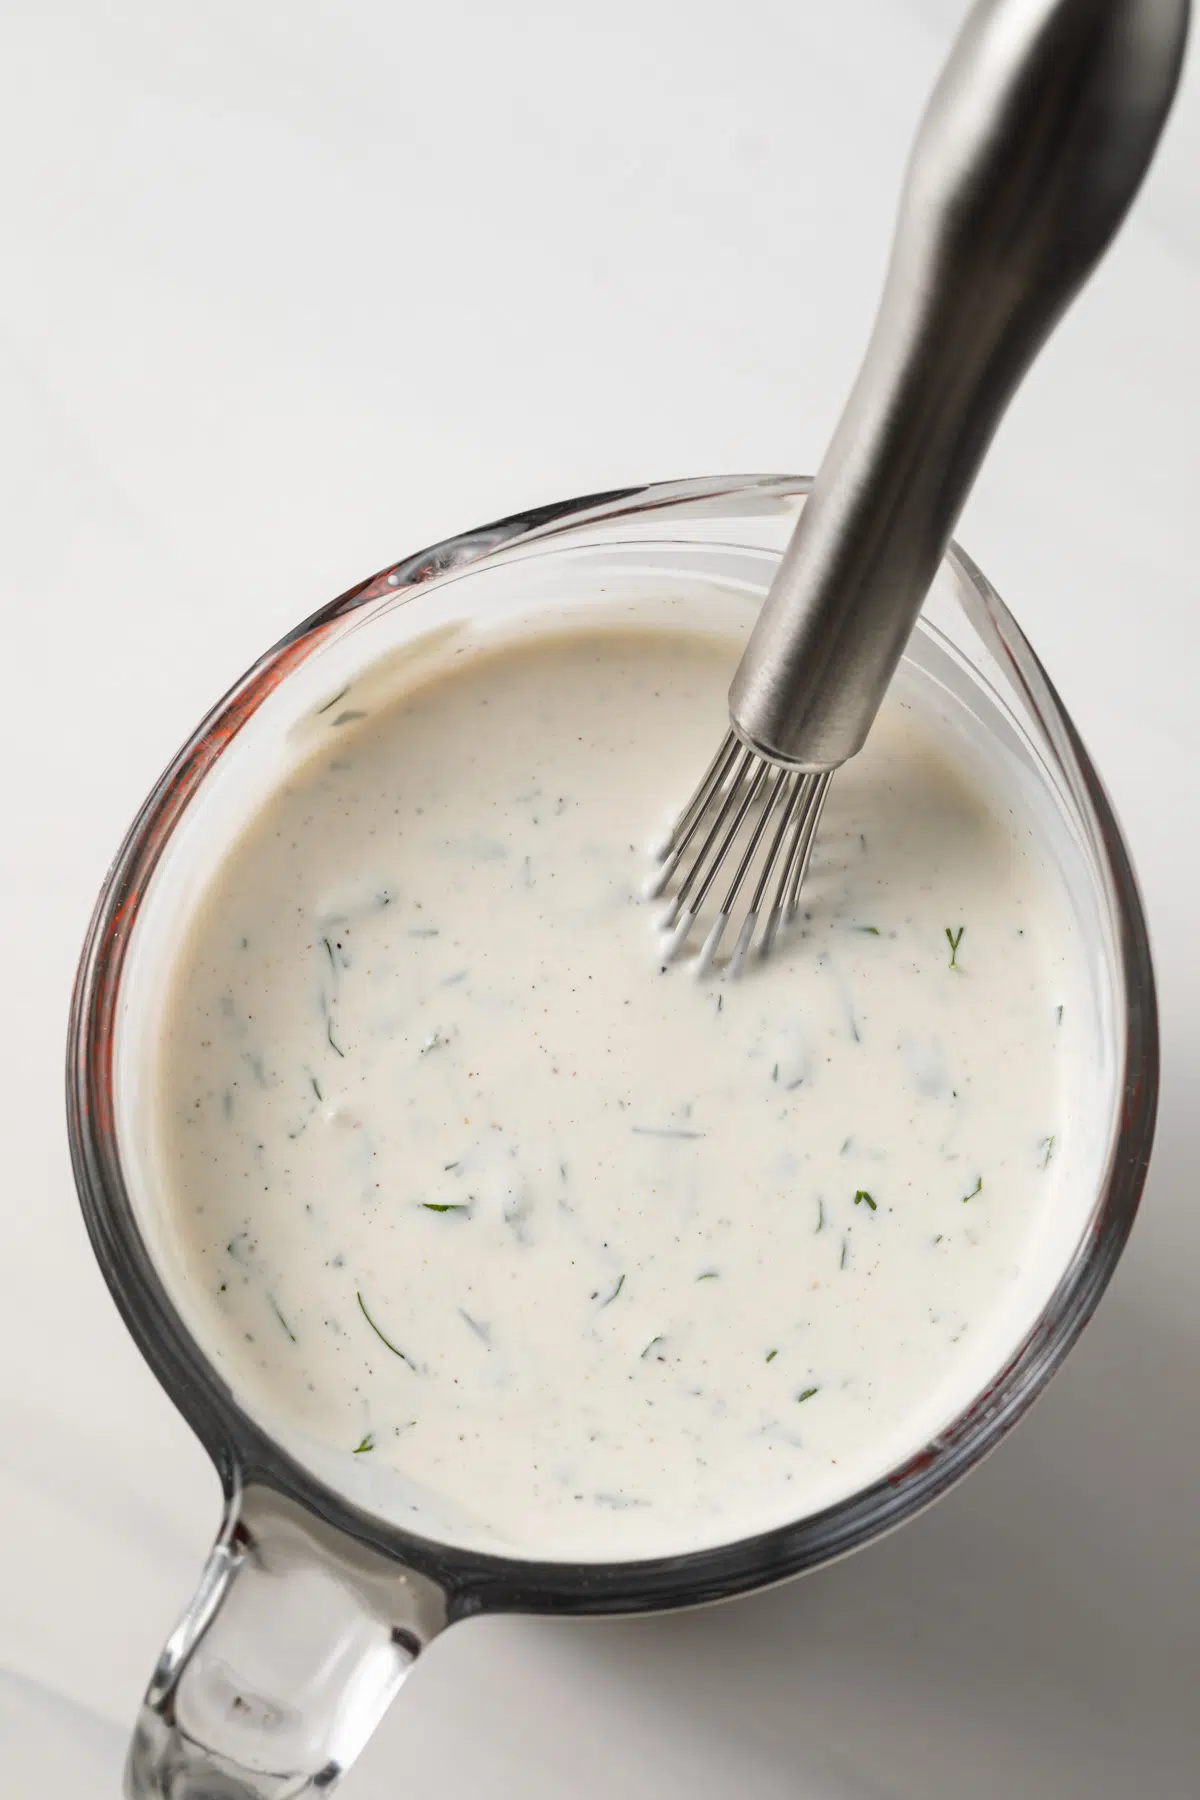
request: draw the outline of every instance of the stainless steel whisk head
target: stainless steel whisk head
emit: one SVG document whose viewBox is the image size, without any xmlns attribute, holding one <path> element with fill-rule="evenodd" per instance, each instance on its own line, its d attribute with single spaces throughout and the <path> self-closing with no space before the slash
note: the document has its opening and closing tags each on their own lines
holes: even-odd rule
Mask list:
<svg viewBox="0 0 1200 1800">
<path fill-rule="evenodd" d="M 747 892 L 749 902 L 728 968 L 741 969 L 765 909 L 764 952 L 796 909 L 832 772 L 862 747 L 951 537 L 951 531 L 1010 398 L 1046 338 L 1111 241 L 1148 167 L 1175 93 L 1188 29 L 1190 0 L 976 0 L 926 109 L 910 159 L 887 279 L 862 368 L 757 620 L 729 693 L 730 732 L 666 841 L 652 893 L 662 893 L 697 846 L 672 898 L 667 961 L 678 955 L 727 865 L 734 869 L 697 963 L 711 966 L 735 907 Z"/>
<path fill-rule="evenodd" d="M 673 897 L 662 927 L 671 933 L 663 960 L 672 961 L 681 951 L 724 868 L 734 857 L 733 873 L 697 960 L 697 973 L 710 969 L 744 888 L 751 895 L 728 967 L 732 976 L 741 971 L 766 908 L 760 952 L 767 955 L 781 926 L 795 916 L 832 772 L 805 773 L 770 762 L 743 745 L 731 729 L 696 790 L 658 850 L 662 866 L 649 887 L 649 897 L 661 896 L 692 846 L 699 846 Z"/>
</svg>

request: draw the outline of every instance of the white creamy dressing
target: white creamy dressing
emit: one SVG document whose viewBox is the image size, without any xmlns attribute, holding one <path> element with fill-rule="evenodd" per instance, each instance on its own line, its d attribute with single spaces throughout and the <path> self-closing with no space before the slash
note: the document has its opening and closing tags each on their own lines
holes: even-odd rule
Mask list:
<svg viewBox="0 0 1200 1800">
<path fill-rule="evenodd" d="M 650 910 L 640 902 L 648 841 L 696 779 L 720 730 L 736 646 L 695 636 L 616 630 L 550 637 L 474 657 L 377 710 L 340 696 L 324 745 L 265 806 L 216 872 L 177 964 L 164 1027 L 157 1106 L 171 1226 L 211 1355 L 256 1412 L 397 1473 L 418 1530 L 544 1558 L 642 1556 L 725 1542 L 814 1511 L 898 1466 L 987 1384 L 1049 1291 L 1046 1212 L 1062 1202 L 1064 1006 L 1074 949 L 1067 909 L 1041 866 L 1036 835 L 952 761 L 944 732 L 893 697 L 862 754 L 835 778 L 798 927 L 739 982 L 660 972 Z"/>
</svg>

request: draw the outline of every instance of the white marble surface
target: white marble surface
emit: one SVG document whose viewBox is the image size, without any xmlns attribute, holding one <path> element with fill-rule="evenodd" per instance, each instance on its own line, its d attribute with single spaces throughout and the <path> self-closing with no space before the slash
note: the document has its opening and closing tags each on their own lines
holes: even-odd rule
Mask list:
<svg viewBox="0 0 1200 1800">
<path fill-rule="evenodd" d="M 252 656 L 304 612 L 401 552 L 528 503 L 647 478 L 735 469 L 812 469 L 851 377 L 874 304 L 903 150 L 962 0 L 610 0 L 594 3 L 205 0 L 205 5 L 40 0 L 5 9 L 0 171 L 7 272 L 0 287 L 3 626 L 0 1114 L 5 1160 L 0 1272 L 0 1670 L 0 1736 L 12 1800 L 115 1796 L 116 1742 L 215 1525 L 216 1481 L 127 1339 L 92 1262 L 73 1197 L 61 1113 L 62 1040 L 72 966 L 97 884 L 129 816 L 187 727 Z M 1193 535 L 1200 461 L 1200 57 L 1193 55 L 1184 96 L 1136 217 L 1014 406 L 960 533 L 1031 632 L 1109 780 L 1142 873 L 1160 965 L 1165 1071 L 1159 1142 L 1141 1223 L 1109 1298 L 1062 1376 L 1010 1442 L 948 1501 L 897 1536 L 808 1581 L 704 1615 L 605 1626 L 489 1621 L 451 1633 L 426 1658 L 344 1792 L 353 1796 L 781 1800 L 1009 1800 L 1010 1795 L 1187 1800 L 1200 1788 L 1200 1527 L 1200 1217 L 1197 666 L 1200 656 Z"/>
</svg>

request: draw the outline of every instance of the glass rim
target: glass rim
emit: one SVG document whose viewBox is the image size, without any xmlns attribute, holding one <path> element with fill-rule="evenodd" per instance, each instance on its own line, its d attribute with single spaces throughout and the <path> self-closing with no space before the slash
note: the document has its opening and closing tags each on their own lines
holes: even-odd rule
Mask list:
<svg viewBox="0 0 1200 1800">
<path fill-rule="evenodd" d="M 350 1502 L 280 1447 L 240 1406 L 183 1323 L 144 1241 L 122 1173 L 114 1101 L 114 1048 L 125 955 L 143 898 L 171 832 L 221 754 L 270 693 L 323 642 L 338 621 L 372 602 L 478 566 L 513 547 L 563 536 L 584 525 L 642 517 L 691 503 L 763 492 L 794 499 L 810 491 L 810 478 L 754 475 L 682 480 L 618 489 L 535 508 L 444 540 L 369 577 L 308 617 L 265 653 L 213 708 L 171 762 L 140 809 L 103 883 L 87 933 L 72 994 L 67 1047 L 67 1122 L 75 1180 L 93 1249 L 122 1318 L 153 1372 L 215 1463 L 229 1501 L 250 1484 L 271 1488 L 367 1546 L 431 1578 L 447 1592 L 452 1615 L 485 1611 L 628 1613 L 696 1604 L 767 1586 L 844 1556 L 921 1512 L 994 1448 L 1030 1406 L 1076 1341 L 1113 1273 L 1136 1214 L 1152 1147 L 1160 1075 L 1156 999 L 1147 927 L 1132 863 L 1107 794 L 1062 702 L 1014 617 L 971 559 L 954 544 L 946 553 L 971 623 L 1017 687 L 1046 733 L 1089 831 L 1114 924 L 1114 970 L 1122 1003 L 1116 1014 L 1116 1125 L 1087 1233 L 1022 1343 L 981 1394 L 905 1465 L 821 1511 L 728 1544 L 649 1559 L 602 1562 L 542 1561 L 463 1549 L 414 1534 Z"/>
</svg>

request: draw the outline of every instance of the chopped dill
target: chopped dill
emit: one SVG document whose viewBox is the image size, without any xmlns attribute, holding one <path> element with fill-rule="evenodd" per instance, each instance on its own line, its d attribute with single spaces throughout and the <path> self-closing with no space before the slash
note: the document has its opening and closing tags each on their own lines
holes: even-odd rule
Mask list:
<svg viewBox="0 0 1200 1800">
<path fill-rule="evenodd" d="M 949 968 L 957 968 L 957 953 L 966 927 L 959 926 L 957 932 L 953 932 L 950 927 L 944 927 L 945 935 L 951 952 Z"/>
<path fill-rule="evenodd" d="M 816 1387 L 809 1387 L 801 1392 L 797 1397 L 797 1404 L 804 1403 L 816 1395 L 820 1390 Z"/>
<path fill-rule="evenodd" d="M 768 1364 L 775 1359 L 778 1354 L 778 1349 L 772 1349 L 766 1356 L 765 1360 Z"/>
<path fill-rule="evenodd" d="M 371 1316 L 360 1291 L 356 1291 L 357 1302 L 361 1311 L 369 1326 L 389 1350 L 416 1372 L 416 1366 L 408 1356 L 385 1336 Z"/>
<path fill-rule="evenodd" d="M 674 1128 L 658 1128 L 634 1125 L 631 1129 L 633 1134 L 673 1140 L 698 1140 L 705 1137 L 705 1132 Z"/>
<path fill-rule="evenodd" d="M 274 1298 L 268 1294 L 268 1301 L 280 1324 L 286 1334 L 293 1343 L 298 1342 L 295 1336 Z"/>
<path fill-rule="evenodd" d="M 963 1196 L 963 1204 L 967 1203 L 978 1195 L 982 1191 L 983 1183 L 981 1174 L 977 1179 L 975 1186 L 967 1195 Z"/>
<path fill-rule="evenodd" d="M 625 1273 L 623 1272 L 619 1277 L 613 1289 L 601 1303 L 601 1308 L 605 1307 L 613 1302 L 619 1295 L 625 1282 Z"/>
<path fill-rule="evenodd" d="M 1052 1134 L 1044 1139 L 1041 1146 L 1043 1152 L 1042 1169 L 1047 1168 L 1052 1157 L 1056 1141 L 1056 1135 Z"/>
<path fill-rule="evenodd" d="M 865 1203 L 869 1208 L 873 1212 L 877 1210 L 877 1203 L 869 1192 L 863 1190 L 859 1190 L 855 1192 L 854 1201 L 855 1206 Z"/>
<path fill-rule="evenodd" d="M 358 1455 L 373 1451 L 376 1446 L 373 1434 L 369 1431 L 354 1449 L 353 1454 Z"/>
</svg>

